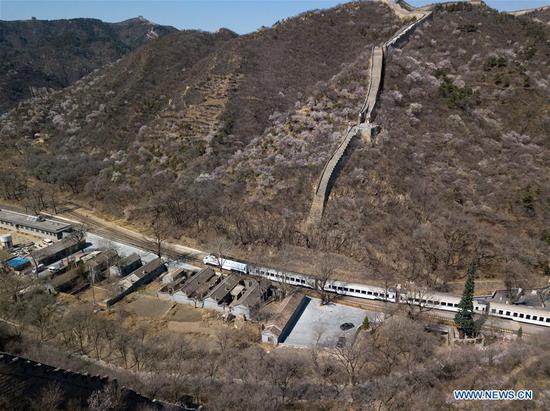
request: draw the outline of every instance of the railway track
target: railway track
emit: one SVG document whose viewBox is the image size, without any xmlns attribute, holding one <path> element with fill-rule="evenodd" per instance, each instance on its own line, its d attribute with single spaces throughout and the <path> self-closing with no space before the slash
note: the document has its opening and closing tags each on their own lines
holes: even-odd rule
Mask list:
<svg viewBox="0 0 550 411">
<path fill-rule="evenodd" d="M 357 299 L 353 297 L 342 296 L 337 299 L 338 304 L 341 304 L 356 308 L 383 313 L 386 309 L 386 304 L 396 305 L 392 302 L 389 302 Z M 440 324 L 444 324 L 453 327 L 455 326 L 454 320 L 452 316 L 454 316 L 454 312 L 451 317 L 444 315 L 449 313 L 436 310 L 430 310 L 432 311 L 422 313 L 420 318 L 431 323 Z M 513 329 L 502 326 L 488 324 L 484 324 L 483 330 L 496 333 L 517 335 L 517 329 Z M 527 328 L 525 332 L 525 325 L 521 325 L 524 329 L 523 335 L 527 337 L 537 334 L 534 332 L 530 332 L 531 328 Z M 314 291 L 308 290 L 304 292 L 308 296 L 318 298 L 318 294 Z"/>
<path fill-rule="evenodd" d="M 138 233 L 126 232 L 130 230 L 117 229 L 105 224 L 101 223 L 94 219 L 84 216 L 79 213 L 69 212 L 68 214 L 77 221 L 85 225 L 87 230 L 92 233 L 113 241 L 117 241 L 130 245 L 155 253 L 157 249 L 157 244 L 153 241 Z M 202 263 L 202 256 L 206 254 L 198 250 L 188 249 L 189 253 L 176 250 L 175 244 L 165 243 L 162 250 L 164 255 L 172 259 L 179 261 L 197 261 Z"/>
</svg>

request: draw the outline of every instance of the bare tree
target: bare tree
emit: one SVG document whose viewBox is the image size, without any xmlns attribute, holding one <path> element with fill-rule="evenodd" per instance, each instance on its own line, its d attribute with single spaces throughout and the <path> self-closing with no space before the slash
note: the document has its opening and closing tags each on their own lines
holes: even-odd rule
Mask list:
<svg viewBox="0 0 550 411">
<path fill-rule="evenodd" d="M 54 304 L 55 300 L 52 296 L 43 292 L 34 292 L 26 303 L 25 306 L 25 312 L 24 321 L 33 326 L 37 329 L 40 343 L 42 342 L 47 338 L 51 323 L 55 310 Z"/>
<path fill-rule="evenodd" d="M 542 307 L 546 309 L 546 301 L 550 296 L 550 286 L 545 286 L 547 287 L 540 288 L 536 290 L 537 296 L 538 297 Z"/>
<path fill-rule="evenodd" d="M 225 237 L 217 236 L 212 242 L 213 255 L 214 255 L 217 261 L 219 268 L 223 273 L 223 267 L 227 261 L 227 257 L 226 253 L 227 253 L 230 246 L 229 241 Z"/>
<path fill-rule="evenodd" d="M 87 228 L 85 224 L 81 223 L 81 224 L 74 225 L 72 228 L 71 236 L 74 240 L 75 243 L 78 244 L 84 241 L 85 241 L 87 233 Z"/>
<path fill-rule="evenodd" d="M 324 258 L 317 264 L 316 277 L 310 280 L 310 286 L 318 292 L 321 299 L 321 304 L 324 305 L 330 304 L 332 302 L 336 299 L 338 295 L 334 292 L 330 291 L 328 287 L 333 281 L 335 272 L 334 265 L 328 258 Z"/>
<path fill-rule="evenodd" d="M 58 410 L 61 403 L 63 399 L 63 391 L 61 387 L 58 383 L 51 383 L 41 389 L 38 399 L 38 409 L 46 411 L 53 411 Z"/>
<path fill-rule="evenodd" d="M 395 316 L 385 322 L 368 335 L 367 346 L 371 347 L 372 357 L 376 364 L 379 371 L 384 375 L 389 375 L 393 369 L 400 367 L 412 374 L 417 363 L 427 361 L 433 352 L 435 345 L 434 337 L 425 332 L 422 325 L 415 321 L 403 316 Z"/>
<path fill-rule="evenodd" d="M 59 192 L 56 186 L 49 186 L 47 190 L 47 197 L 49 200 L 49 205 L 52 210 L 53 210 L 54 214 L 58 214 L 60 202 L 59 201 Z"/>
<path fill-rule="evenodd" d="M 333 355 L 337 362 L 342 368 L 347 378 L 347 385 L 354 386 L 359 382 L 358 378 L 368 362 L 367 347 L 365 343 L 365 338 L 359 333 L 353 338 L 348 340 L 344 343 L 336 346 L 333 351 Z"/>
<path fill-rule="evenodd" d="M 152 218 L 150 223 L 150 227 L 152 234 L 153 241 L 155 246 L 155 252 L 158 257 L 161 258 L 163 254 L 164 250 L 164 245 L 169 235 L 169 227 L 159 210 L 156 210 Z"/>
<path fill-rule="evenodd" d="M 411 282 L 409 282 L 400 290 L 399 294 L 405 298 L 404 301 L 408 309 L 408 314 L 410 318 L 417 319 L 423 314 L 434 309 L 435 303 L 439 302 L 427 288 L 418 286 Z"/>
<path fill-rule="evenodd" d="M 103 390 L 94 392 L 89 398 L 88 401 L 89 409 L 92 411 L 113 411 L 121 409 L 123 405 L 123 402 L 120 391 L 115 384 L 108 384 Z"/>
<path fill-rule="evenodd" d="M 279 390 L 281 397 L 282 404 L 286 404 L 292 386 L 301 378 L 303 370 L 303 365 L 297 358 L 293 358 L 286 355 L 278 355 L 270 358 L 267 365 L 268 370 L 272 384 Z"/>
<path fill-rule="evenodd" d="M 312 361 L 314 370 L 323 383 L 332 389 L 333 393 L 333 398 L 338 398 L 346 386 L 342 382 L 347 378 L 342 371 L 342 367 L 335 366 L 332 360 L 332 358 L 325 355 L 316 348 L 313 348 L 311 352 Z"/>
</svg>

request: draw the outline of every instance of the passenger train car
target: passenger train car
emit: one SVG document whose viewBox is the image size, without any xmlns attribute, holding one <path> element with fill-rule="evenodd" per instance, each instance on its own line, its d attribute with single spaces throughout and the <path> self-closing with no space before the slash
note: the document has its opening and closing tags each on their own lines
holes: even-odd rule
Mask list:
<svg viewBox="0 0 550 411">
<path fill-rule="evenodd" d="M 457 312 L 460 300 L 458 297 L 443 293 L 431 292 L 415 295 L 415 293 L 401 293 L 394 288 L 386 289 L 377 286 L 355 283 L 351 283 L 334 280 L 329 282 L 324 289 L 340 295 L 367 299 L 387 301 L 396 303 L 421 305 L 440 310 Z M 315 279 L 302 274 L 283 271 L 272 268 L 257 266 L 226 258 L 219 259 L 211 254 L 203 258 L 203 264 L 219 266 L 221 259 L 223 269 L 250 275 L 262 277 L 272 281 L 314 289 L 316 285 Z M 493 302 L 488 303 L 478 300 L 474 300 L 474 313 L 483 314 L 488 310 L 488 315 L 525 323 L 550 327 L 550 311 L 539 308 Z"/>
</svg>

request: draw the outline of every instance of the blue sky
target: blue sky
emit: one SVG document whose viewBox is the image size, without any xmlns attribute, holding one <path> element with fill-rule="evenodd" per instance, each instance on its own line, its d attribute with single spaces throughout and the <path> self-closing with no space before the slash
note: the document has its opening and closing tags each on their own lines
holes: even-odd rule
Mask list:
<svg viewBox="0 0 550 411">
<path fill-rule="evenodd" d="M 54 19 L 84 17 L 91 17 L 111 22 L 123 20 L 140 15 L 159 24 L 171 25 L 181 29 L 200 29 L 213 31 L 221 27 L 226 27 L 240 33 L 247 33 L 262 26 L 270 26 L 278 20 L 312 9 L 331 7 L 346 1 L 320 0 L 0 0 L 0 20 L 11 20 L 28 19 L 33 16 L 39 19 Z M 489 5 L 500 10 L 513 10 L 550 5 L 550 0 L 485 0 Z M 434 2 L 432 0 L 408 0 L 412 4 L 417 6 Z"/>
</svg>

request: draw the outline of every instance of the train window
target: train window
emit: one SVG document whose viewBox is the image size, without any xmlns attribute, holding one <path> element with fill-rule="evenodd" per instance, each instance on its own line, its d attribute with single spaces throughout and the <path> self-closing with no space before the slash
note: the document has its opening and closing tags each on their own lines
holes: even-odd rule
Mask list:
<svg viewBox="0 0 550 411">
<path fill-rule="evenodd" d="M 422 303 L 426 303 L 426 300 L 424 299 L 421 300 Z"/>
<path fill-rule="evenodd" d="M 350 290 L 346 287 L 343 288 L 344 292 L 348 292 Z"/>
<path fill-rule="evenodd" d="M 372 293 L 373 292 L 369 291 L 368 290 L 367 295 L 372 295 Z"/>
<path fill-rule="evenodd" d="M 341 291 L 342 291 L 342 287 L 338 287 L 338 290 Z"/>
<path fill-rule="evenodd" d="M 499 310 L 498 313 L 498 314 L 502 315 L 503 314 L 503 310 Z"/>
<path fill-rule="evenodd" d="M 442 307 L 443 306 L 446 306 L 448 304 L 445 302 L 441 302 Z"/>
<path fill-rule="evenodd" d="M 518 315 L 518 313 L 514 313 L 516 312 L 512 313 L 513 318 L 514 317 L 517 317 Z"/>
<path fill-rule="evenodd" d="M 519 318 L 524 318 L 524 314 L 522 313 L 520 313 L 519 316 Z"/>
<path fill-rule="evenodd" d="M 548 319 L 547 317 L 545 321 L 549 323 L 550 323 L 550 316 Z"/>
<path fill-rule="evenodd" d="M 495 314 L 496 313 L 496 309 L 491 309 L 491 313 Z"/>
<path fill-rule="evenodd" d="M 534 320 L 538 320 L 538 317 L 537 316 L 533 316 L 532 319 Z"/>
<path fill-rule="evenodd" d="M 511 315 L 510 311 L 506 311 L 506 314 L 504 315 L 509 316 Z"/>
<path fill-rule="evenodd" d="M 525 318 L 527 319 L 531 319 L 531 316 L 530 315 L 526 315 Z"/>
<path fill-rule="evenodd" d="M 460 304 L 456 303 L 455 302 L 454 307 L 458 307 L 458 305 Z"/>
<path fill-rule="evenodd" d="M 373 295 L 375 296 L 379 296 L 379 293 L 378 292 L 374 292 Z"/>
<path fill-rule="evenodd" d="M 479 307 L 477 306 L 476 305 L 475 310 L 479 310 Z"/>
<path fill-rule="evenodd" d="M 366 291 L 365 290 L 361 290 L 361 294 L 366 294 Z"/>
<path fill-rule="evenodd" d="M 439 301 L 434 301 L 434 305 L 439 305 Z"/>
</svg>

